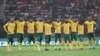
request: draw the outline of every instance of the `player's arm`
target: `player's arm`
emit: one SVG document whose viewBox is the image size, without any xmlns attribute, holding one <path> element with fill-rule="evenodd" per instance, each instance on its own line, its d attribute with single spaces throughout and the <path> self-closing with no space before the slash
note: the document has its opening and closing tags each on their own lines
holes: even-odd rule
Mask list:
<svg viewBox="0 0 100 56">
<path fill-rule="evenodd" d="M 88 30 L 87 29 L 87 22 L 85 20 L 84 25 L 84 29 Z"/>
<path fill-rule="evenodd" d="M 15 21 L 15 27 L 14 30 L 16 34 L 17 32 L 17 21 Z"/>
<path fill-rule="evenodd" d="M 71 25 L 70 23 L 69 30 L 71 34 Z"/>
<path fill-rule="evenodd" d="M 17 29 L 18 20 L 15 21 L 16 31 Z"/>
<path fill-rule="evenodd" d="M 64 23 L 61 24 L 61 29 L 64 30 L 63 27 L 64 27 Z"/>
<path fill-rule="evenodd" d="M 34 30 L 36 33 L 37 29 L 37 22 L 35 22 L 34 25 Z"/>
<path fill-rule="evenodd" d="M 94 30 L 96 30 L 97 23 L 95 21 L 94 24 Z"/>
<path fill-rule="evenodd" d="M 25 23 L 25 27 L 28 31 L 28 26 L 29 22 L 27 20 Z"/>
<path fill-rule="evenodd" d="M 63 28 L 64 24 L 65 23 L 61 23 L 61 28 Z"/>
<path fill-rule="evenodd" d="M 77 27 L 77 31 L 78 33 L 79 22 L 76 27 Z"/>
<path fill-rule="evenodd" d="M 24 28 L 27 28 L 27 21 L 24 21 Z"/>
<path fill-rule="evenodd" d="M 52 28 L 55 28 L 55 22 L 53 20 L 52 24 Z"/>
<path fill-rule="evenodd" d="M 45 24 L 47 23 L 43 23 L 43 30 L 45 33 Z"/>
<path fill-rule="evenodd" d="M 9 24 L 10 23 L 6 23 L 3 27 L 6 32 L 8 32 L 7 29 L 7 28 Z"/>
</svg>

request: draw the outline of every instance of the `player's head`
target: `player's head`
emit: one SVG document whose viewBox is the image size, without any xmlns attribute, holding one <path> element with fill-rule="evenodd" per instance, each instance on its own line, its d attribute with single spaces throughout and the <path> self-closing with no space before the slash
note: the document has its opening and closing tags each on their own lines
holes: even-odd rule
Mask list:
<svg viewBox="0 0 100 56">
<path fill-rule="evenodd" d="M 50 23 L 50 19 L 46 19 L 46 22 L 49 23 Z"/>
<path fill-rule="evenodd" d="M 45 22 L 45 19 L 41 18 L 40 20 L 43 22 Z"/>
<path fill-rule="evenodd" d="M 36 21 L 39 21 L 39 18 L 36 18 Z"/>
<path fill-rule="evenodd" d="M 11 17 L 10 20 L 10 22 L 13 22 L 15 20 L 14 17 Z"/>
<path fill-rule="evenodd" d="M 39 17 L 35 20 L 40 21 L 41 21 L 41 18 Z"/>
<path fill-rule="evenodd" d="M 19 21 L 20 19 L 20 21 L 24 21 L 24 17 L 20 17 Z"/>
<path fill-rule="evenodd" d="M 60 22 L 60 18 L 59 18 L 55 20 L 58 22 Z"/>
<path fill-rule="evenodd" d="M 72 20 L 75 22 L 79 21 L 75 18 Z"/>
<path fill-rule="evenodd" d="M 87 20 L 90 22 L 93 20 L 90 18 Z"/>
<path fill-rule="evenodd" d="M 64 22 L 68 23 L 69 22 L 68 19 L 64 19 Z"/>
<path fill-rule="evenodd" d="M 92 21 L 92 17 L 90 16 L 86 19 L 90 22 Z"/>
<path fill-rule="evenodd" d="M 31 22 L 34 20 L 31 18 L 28 20 Z"/>
<path fill-rule="evenodd" d="M 84 24 L 84 21 L 83 20 L 79 20 L 79 24 L 82 24 L 80 25 Z"/>
</svg>

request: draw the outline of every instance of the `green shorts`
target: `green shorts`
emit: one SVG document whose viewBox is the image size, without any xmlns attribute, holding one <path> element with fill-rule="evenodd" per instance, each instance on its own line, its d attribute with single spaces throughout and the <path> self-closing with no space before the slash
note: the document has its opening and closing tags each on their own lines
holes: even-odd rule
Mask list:
<svg viewBox="0 0 100 56">
<path fill-rule="evenodd" d="M 72 32 L 71 35 L 71 41 L 75 40 L 76 42 L 77 40 L 77 32 Z"/>
<path fill-rule="evenodd" d="M 55 42 L 56 44 L 58 39 L 61 44 L 61 33 L 55 33 Z"/>
<path fill-rule="evenodd" d="M 78 36 L 81 42 L 82 40 L 83 42 L 84 35 L 85 34 L 79 34 Z"/>
<path fill-rule="evenodd" d="M 44 33 L 36 33 L 36 37 L 35 37 L 38 42 L 42 42 L 43 34 Z"/>
<path fill-rule="evenodd" d="M 46 43 L 50 43 L 51 39 L 51 35 L 46 35 L 45 37 L 45 41 Z"/>
<path fill-rule="evenodd" d="M 18 42 L 22 43 L 24 35 L 24 34 L 17 33 L 17 38 Z"/>
<path fill-rule="evenodd" d="M 64 34 L 64 40 L 66 44 L 68 40 L 69 44 L 71 41 L 70 34 Z"/>
<path fill-rule="evenodd" d="M 31 43 L 31 40 L 34 44 L 35 42 L 34 34 L 28 34 L 28 42 Z"/>
<path fill-rule="evenodd" d="M 14 34 L 8 34 L 7 40 L 8 38 L 8 44 L 12 43 L 10 44 L 12 45 L 14 41 Z"/>
<path fill-rule="evenodd" d="M 88 33 L 88 39 L 91 40 L 91 39 L 95 40 L 94 33 Z"/>
</svg>

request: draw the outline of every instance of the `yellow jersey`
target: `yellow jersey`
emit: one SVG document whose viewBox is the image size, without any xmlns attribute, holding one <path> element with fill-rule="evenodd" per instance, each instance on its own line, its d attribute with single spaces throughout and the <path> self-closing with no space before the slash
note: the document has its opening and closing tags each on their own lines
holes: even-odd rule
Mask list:
<svg viewBox="0 0 100 56">
<path fill-rule="evenodd" d="M 31 22 L 27 21 L 26 23 L 27 27 L 27 32 L 31 34 L 35 32 L 34 31 L 35 22 Z"/>
<path fill-rule="evenodd" d="M 36 32 L 39 33 L 43 33 L 43 28 L 44 22 L 36 21 L 35 25 L 36 27 Z"/>
<path fill-rule="evenodd" d="M 17 33 L 25 34 L 24 33 L 24 31 L 25 21 L 16 21 L 17 29 Z"/>
<path fill-rule="evenodd" d="M 84 34 L 84 25 L 82 25 L 78 24 L 78 32 L 79 36 L 80 34 Z"/>
<path fill-rule="evenodd" d="M 61 22 L 55 22 L 57 21 L 53 22 L 54 27 L 55 29 L 55 33 L 61 33 Z"/>
<path fill-rule="evenodd" d="M 52 24 L 50 23 L 45 23 L 44 26 L 45 31 L 45 35 L 51 35 L 53 33 L 51 32 Z"/>
<path fill-rule="evenodd" d="M 71 32 L 77 32 L 77 26 L 78 22 L 73 22 L 72 20 L 71 25 Z"/>
<path fill-rule="evenodd" d="M 5 31 L 9 34 L 14 34 L 15 26 L 15 22 L 13 23 L 7 22 L 9 23 L 7 23 L 3 26 Z"/>
<path fill-rule="evenodd" d="M 86 21 L 85 23 L 87 27 L 87 32 L 89 33 L 93 33 L 95 29 L 94 25 L 97 23 L 94 21 L 88 22 L 90 21 Z"/>
<path fill-rule="evenodd" d="M 70 23 L 63 23 L 62 25 L 64 34 L 70 34 L 70 27 L 71 27 Z"/>
</svg>

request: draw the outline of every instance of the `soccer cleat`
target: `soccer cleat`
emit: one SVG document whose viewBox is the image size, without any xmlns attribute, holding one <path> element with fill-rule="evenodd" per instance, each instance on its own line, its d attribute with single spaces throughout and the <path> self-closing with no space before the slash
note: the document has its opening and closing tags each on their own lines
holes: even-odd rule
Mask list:
<svg viewBox="0 0 100 56">
<path fill-rule="evenodd" d="M 45 51 L 49 51 L 49 49 L 45 49 Z"/>
<path fill-rule="evenodd" d="M 54 49 L 57 51 L 57 48 Z"/>
<path fill-rule="evenodd" d="M 92 49 L 96 49 L 94 46 Z"/>
<path fill-rule="evenodd" d="M 80 48 L 80 50 L 83 50 L 83 48 Z"/>
<path fill-rule="evenodd" d="M 91 49 L 93 48 L 88 48 Z"/>
<path fill-rule="evenodd" d="M 59 48 L 59 52 L 61 49 L 62 48 Z"/>
</svg>

